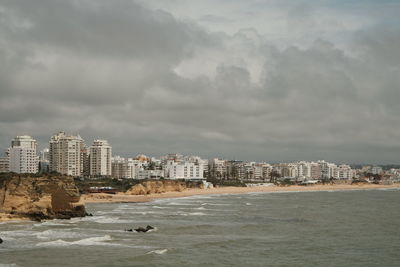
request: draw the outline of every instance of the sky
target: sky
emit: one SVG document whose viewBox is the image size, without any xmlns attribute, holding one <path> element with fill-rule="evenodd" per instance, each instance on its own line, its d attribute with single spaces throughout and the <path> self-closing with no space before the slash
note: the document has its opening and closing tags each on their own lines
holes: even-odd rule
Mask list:
<svg viewBox="0 0 400 267">
<path fill-rule="evenodd" d="M 96 139 L 107 139 L 113 147 L 113 155 L 134 156 L 142 153 L 153 156 L 174 153 L 250 161 L 283 162 L 323 159 L 334 162 L 382 164 L 400 163 L 400 12 L 399 0 L 245 0 L 112 0 L 0 0 L 0 149 L 6 149 L 14 136 L 28 134 L 38 140 L 40 150 L 47 147 L 51 135 L 60 131 L 81 135 L 89 146 Z"/>
</svg>

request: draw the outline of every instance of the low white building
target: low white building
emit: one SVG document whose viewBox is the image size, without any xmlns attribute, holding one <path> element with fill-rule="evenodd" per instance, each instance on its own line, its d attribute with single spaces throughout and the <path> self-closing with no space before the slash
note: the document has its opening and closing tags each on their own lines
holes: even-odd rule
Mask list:
<svg viewBox="0 0 400 267">
<path fill-rule="evenodd" d="M 138 171 L 137 175 L 137 179 L 159 179 L 164 178 L 164 171 L 162 170 L 146 170 L 142 169 Z"/>
<path fill-rule="evenodd" d="M 139 179 L 139 171 L 144 170 L 147 163 L 147 162 L 142 161 L 130 158 L 125 158 L 118 156 L 116 156 L 112 158 L 112 177 L 114 178 L 135 179 Z"/>
<path fill-rule="evenodd" d="M 165 166 L 164 173 L 165 178 L 174 179 L 200 180 L 204 180 L 203 169 L 203 165 L 199 165 L 195 163 L 191 162 L 177 162 L 170 160 L 168 160 Z"/>
<path fill-rule="evenodd" d="M 338 179 L 352 179 L 354 176 L 354 172 L 349 165 L 342 164 L 335 168 L 333 172 L 333 178 Z"/>
</svg>

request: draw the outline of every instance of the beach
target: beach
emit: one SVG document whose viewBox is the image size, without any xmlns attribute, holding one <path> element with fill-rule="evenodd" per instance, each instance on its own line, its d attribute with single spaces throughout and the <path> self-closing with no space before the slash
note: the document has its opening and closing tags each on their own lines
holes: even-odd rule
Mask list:
<svg viewBox="0 0 400 267">
<path fill-rule="evenodd" d="M 239 187 L 217 187 L 206 189 L 186 189 L 182 191 L 178 191 L 144 195 L 132 195 L 123 193 L 111 194 L 101 193 L 83 194 L 81 197 L 81 201 L 86 204 L 93 203 L 144 203 L 159 199 L 178 198 L 194 196 L 207 195 L 241 194 L 263 192 L 275 193 L 284 192 L 301 192 L 324 191 L 364 190 L 383 189 L 400 189 L 400 184 L 387 185 L 371 184 L 359 184 L 357 185 L 341 184 L 317 185 L 299 186 L 295 185 L 289 186 L 277 186 L 273 185 L 267 186 Z M 21 217 L 14 215 L 4 213 L 0 213 L 0 222 L 16 221 L 23 220 L 29 220 L 29 218 Z"/>
<path fill-rule="evenodd" d="M 82 195 L 82 198 L 85 203 L 133 203 L 148 202 L 156 199 L 188 197 L 190 196 L 203 195 L 234 194 L 240 194 L 262 192 L 293 192 L 322 191 L 345 190 L 362 190 L 400 188 L 400 184 L 387 185 L 371 184 L 361 184 L 357 185 L 341 184 L 330 185 L 319 185 L 297 186 L 265 186 L 243 187 L 218 187 L 206 189 L 188 189 L 178 192 L 169 192 L 156 194 L 140 195 L 130 195 L 122 193 L 110 194 L 99 193 Z"/>
</svg>

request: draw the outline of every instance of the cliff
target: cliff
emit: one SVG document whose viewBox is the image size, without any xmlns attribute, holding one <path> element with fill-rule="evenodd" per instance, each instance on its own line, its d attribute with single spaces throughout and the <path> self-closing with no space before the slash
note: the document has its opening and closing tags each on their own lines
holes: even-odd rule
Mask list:
<svg viewBox="0 0 400 267">
<path fill-rule="evenodd" d="M 147 181 L 143 182 L 140 184 L 135 185 L 129 189 L 126 193 L 126 194 L 133 195 L 142 195 L 158 193 L 173 192 L 180 192 L 186 189 L 187 187 L 186 183 L 184 182 L 177 181 L 171 180 L 158 180 L 156 181 Z"/>
<path fill-rule="evenodd" d="M 11 217 L 16 218 L 28 218 L 37 220 L 46 219 L 56 219 L 54 218 L 67 219 L 73 217 L 81 217 L 86 215 L 85 206 L 80 200 L 80 194 L 76 186 L 72 177 L 64 176 L 47 176 L 35 177 L 27 175 L 7 174 L 0 176 L 0 213 L 7 214 Z"/>
</svg>

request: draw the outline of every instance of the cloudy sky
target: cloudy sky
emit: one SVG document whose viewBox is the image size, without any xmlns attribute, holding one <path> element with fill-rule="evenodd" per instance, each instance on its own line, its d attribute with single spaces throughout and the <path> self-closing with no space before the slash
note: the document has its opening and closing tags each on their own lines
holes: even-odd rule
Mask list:
<svg viewBox="0 0 400 267">
<path fill-rule="evenodd" d="M 30 134 L 39 141 L 40 148 L 44 148 L 52 134 L 61 130 L 81 135 L 89 145 L 96 138 L 109 139 L 115 155 L 132 156 L 141 153 L 154 156 L 170 153 L 196 154 L 208 158 L 215 157 L 273 162 L 323 159 L 336 162 L 363 163 L 400 163 L 400 16 L 400 1 L 396 0 L 190 0 L 59 0 L 0 0 L 0 148 L 6 149 L 14 135 Z"/>
</svg>

